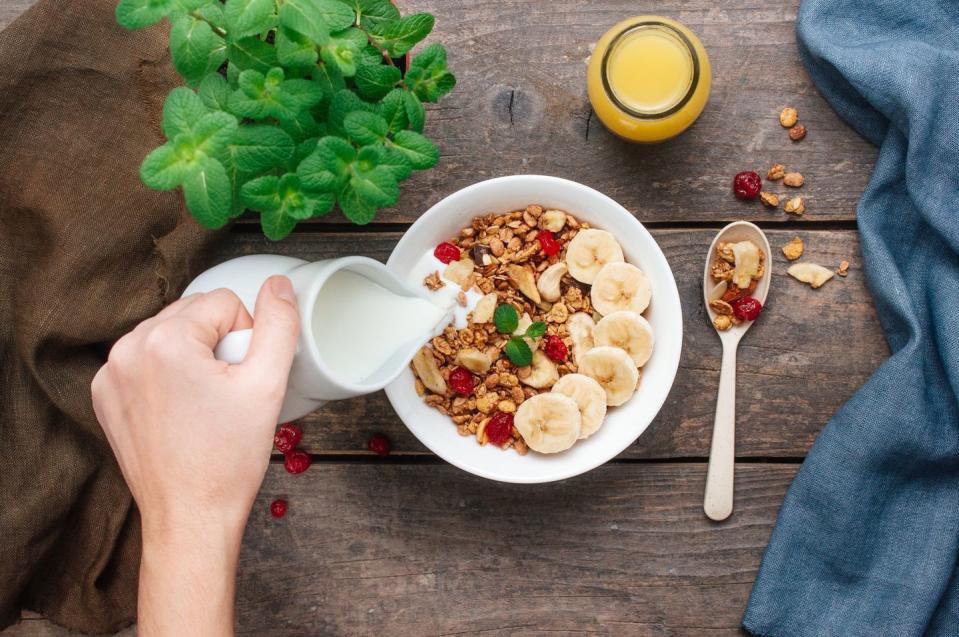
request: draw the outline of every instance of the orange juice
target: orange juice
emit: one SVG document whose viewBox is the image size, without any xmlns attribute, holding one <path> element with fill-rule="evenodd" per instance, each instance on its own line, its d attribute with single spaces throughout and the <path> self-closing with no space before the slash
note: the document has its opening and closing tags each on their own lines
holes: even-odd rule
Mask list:
<svg viewBox="0 0 959 637">
<path fill-rule="evenodd" d="M 658 142 L 676 136 L 692 124 L 702 111 L 709 96 L 711 72 L 708 56 L 699 39 L 681 23 L 660 16 L 637 16 L 620 22 L 602 36 L 596 45 L 588 65 L 587 82 L 589 98 L 595 113 L 609 130 L 626 139 L 638 142 Z"/>
</svg>

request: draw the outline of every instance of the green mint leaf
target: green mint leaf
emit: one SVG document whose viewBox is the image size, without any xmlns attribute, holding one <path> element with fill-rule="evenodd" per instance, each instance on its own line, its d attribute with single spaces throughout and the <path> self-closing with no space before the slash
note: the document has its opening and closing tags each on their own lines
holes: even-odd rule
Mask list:
<svg viewBox="0 0 959 637">
<path fill-rule="evenodd" d="M 407 85 L 421 101 L 435 102 L 455 87 L 455 77 L 447 71 L 446 60 L 446 52 L 443 46 L 438 44 L 430 44 L 413 58 L 405 79 Z"/>
<path fill-rule="evenodd" d="M 180 75 L 191 85 L 196 85 L 209 72 L 217 69 L 226 60 L 226 44 L 223 38 L 215 34 L 207 22 L 185 15 L 176 22 L 170 34 L 170 48 L 173 64 Z"/>
<path fill-rule="evenodd" d="M 256 70 L 262 73 L 266 73 L 277 64 L 277 56 L 276 49 L 272 46 L 256 37 L 250 37 L 228 42 L 227 53 L 231 66 L 235 64 L 239 71 L 248 70 Z"/>
<path fill-rule="evenodd" d="M 328 26 L 330 32 L 337 32 L 347 28 L 353 25 L 355 21 L 356 15 L 352 8 L 346 3 L 336 0 L 316 0 L 316 5 L 320 16 Z"/>
<path fill-rule="evenodd" d="M 284 66 L 293 69 L 311 69 L 319 59 L 319 55 L 311 39 L 282 25 L 275 33 L 275 44 L 278 62 Z"/>
<path fill-rule="evenodd" d="M 404 17 L 397 20 L 385 21 L 371 27 L 370 32 L 370 37 L 375 44 L 388 52 L 391 57 L 400 57 L 404 55 L 429 34 L 434 25 L 434 17 L 427 13 L 420 13 Z"/>
<path fill-rule="evenodd" d="M 254 174 L 269 170 L 285 165 L 293 157 L 296 147 L 292 138 L 285 132 L 277 127 L 266 125 L 248 125 L 237 128 L 226 150 L 239 171 L 249 174 Z"/>
<path fill-rule="evenodd" d="M 412 165 L 405 155 L 380 144 L 376 144 L 362 147 L 357 154 L 357 162 L 365 169 L 369 169 L 375 166 L 380 166 L 388 169 L 397 181 L 405 180 L 412 172 Z"/>
<path fill-rule="evenodd" d="M 121 0 L 117 6 L 115 12 L 116 21 L 125 29 L 137 29 L 149 26 L 158 22 L 168 15 L 175 7 L 173 0 Z"/>
<path fill-rule="evenodd" d="M 199 97 L 204 105 L 211 110 L 218 110 L 227 111 L 229 98 L 231 91 L 229 83 L 221 74 L 214 72 L 208 74 L 199 84 L 197 92 Z"/>
<path fill-rule="evenodd" d="M 180 185 L 185 178 L 188 170 L 177 154 L 171 142 L 157 148 L 147 155 L 140 168 L 140 175 L 143 182 L 149 187 L 156 190 L 170 190 Z"/>
<path fill-rule="evenodd" d="M 277 210 L 263 212 L 260 219 L 262 231 L 267 238 L 273 241 L 279 241 L 289 235 L 297 223 L 296 219 L 284 213 L 283 209 L 275 209 Z"/>
<path fill-rule="evenodd" d="M 236 40 L 266 32 L 276 25 L 276 17 L 274 13 L 275 5 L 275 0 L 227 0 L 224 9 L 224 14 L 228 27 L 228 31 L 232 39 Z"/>
<path fill-rule="evenodd" d="M 378 113 L 387 121 L 390 133 L 395 133 L 409 128 L 409 119 L 406 112 L 405 105 L 405 99 L 406 92 L 402 89 L 397 88 L 390 91 L 381 101 L 378 105 Z"/>
<path fill-rule="evenodd" d="M 395 204 L 399 197 L 399 187 L 396 179 L 391 171 L 387 168 L 379 166 L 366 171 L 356 169 L 350 180 L 350 185 L 363 200 L 376 207 L 386 207 Z"/>
<path fill-rule="evenodd" d="M 195 149 L 209 156 L 214 156 L 224 151 L 239 126 L 237 120 L 233 115 L 220 111 L 207 114 L 200 118 L 193 129 Z"/>
<path fill-rule="evenodd" d="M 204 115 L 208 113 L 208 109 L 204 104 L 202 100 L 192 89 L 185 87 L 176 87 L 169 93 L 164 103 L 161 124 L 161 128 L 168 139 L 172 139 L 182 133 L 191 131 L 196 122 Z"/>
<path fill-rule="evenodd" d="M 297 220 L 304 220 L 313 216 L 316 199 L 309 197 L 305 192 L 299 178 L 296 174 L 289 173 L 281 176 L 278 186 L 279 196 L 281 203 L 281 209 L 284 213 Z"/>
<path fill-rule="evenodd" d="M 340 137 L 328 136 L 319 140 L 313 153 L 301 162 L 297 170 L 297 174 L 305 188 L 314 192 L 331 192 L 340 190 L 349 180 L 351 167 L 356 158 L 356 152 L 350 143 Z"/>
<path fill-rule="evenodd" d="M 231 217 L 232 209 L 232 190 L 230 181 L 222 164 L 214 159 L 208 158 L 199 164 L 183 182 L 183 191 L 187 206 L 190 211 L 200 224 L 207 228 L 216 229 L 224 226 Z"/>
<path fill-rule="evenodd" d="M 321 89 L 328 101 L 332 101 L 332 97 L 339 91 L 346 88 L 346 83 L 342 74 L 336 65 L 318 64 L 313 71 L 313 79 Z"/>
<path fill-rule="evenodd" d="M 323 18 L 320 8 L 315 0 L 285 0 L 280 9 L 279 16 L 280 25 L 304 36 L 314 43 L 321 45 L 326 44 L 329 38 L 329 26 Z"/>
<path fill-rule="evenodd" d="M 361 97 L 372 100 L 379 100 L 388 94 L 402 79 L 401 71 L 395 67 L 377 63 L 378 64 L 363 64 L 357 67 L 354 79 Z"/>
<path fill-rule="evenodd" d="M 294 158 L 295 164 L 298 165 L 305 159 L 313 153 L 318 145 L 319 137 L 312 137 L 297 144 L 295 149 Z"/>
<path fill-rule="evenodd" d="M 361 99 L 354 93 L 347 89 L 338 91 L 334 94 L 330 102 L 327 118 L 327 123 L 333 133 L 345 136 L 347 135 L 343 126 L 346 115 L 355 111 L 364 111 L 373 112 L 375 107 Z"/>
<path fill-rule="evenodd" d="M 199 14 L 213 26 L 226 31 L 227 25 L 222 3 L 218 1 L 206 0 L 192 3 L 201 5 L 196 9 Z"/>
<path fill-rule="evenodd" d="M 312 81 L 304 79 L 293 79 L 284 81 L 278 88 L 284 100 L 289 100 L 287 103 L 298 109 L 307 109 L 317 105 L 323 100 L 324 95 L 321 87 Z"/>
<path fill-rule="evenodd" d="M 526 336 L 531 338 L 535 338 L 543 336 L 546 332 L 546 323 L 541 321 L 537 321 L 532 323 L 527 329 L 525 335 Z"/>
<path fill-rule="evenodd" d="M 346 217 L 358 225 L 364 225 L 370 222 L 375 217 L 376 207 L 372 204 L 364 199 L 352 186 L 352 184 L 347 184 L 340 193 L 337 199 L 341 209 Z"/>
<path fill-rule="evenodd" d="M 507 303 L 502 303 L 495 309 L 493 319 L 498 332 L 504 334 L 512 334 L 518 328 L 519 318 L 518 313 L 515 307 Z"/>
<path fill-rule="evenodd" d="M 422 133 L 425 122 L 425 111 L 422 104 L 415 94 L 404 90 L 404 105 L 409 124 L 409 129 L 415 132 Z"/>
<path fill-rule="evenodd" d="M 361 145 L 366 145 L 381 142 L 385 139 L 388 132 L 388 125 L 385 119 L 376 114 L 363 111 L 355 111 L 345 115 L 343 126 L 350 139 Z"/>
<path fill-rule="evenodd" d="M 310 138 L 319 136 L 323 130 L 311 113 L 307 110 L 301 110 L 293 114 L 284 113 L 277 116 L 280 127 L 297 143 Z"/>
<path fill-rule="evenodd" d="M 385 21 L 400 19 L 400 14 L 394 4 L 389 0 L 351 0 L 351 5 L 355 6 L 360 17 L 360 24 L 364 29 L 368 30 Z"/>
<path fill-rule="evenodd" d="M 429 168 L 435 165 L 438 160 L 439 154 L 438 148 L 428 139 L 421 134 L 411 131 L 401 131 L 392 136 L 391 146 L 406 156 L 410 161 L 413 168 L 419 170 Z"/>
<path fill-rule="evenodd" d="M 513 337 L 507 341 L 503 351 L 513 364 L 519 367 L 525 367 L 531 365 L 533 356 L 530 348 L 526 341 L 519 337 Z"/>
<path fill-rule="evenodd" d="M 243 184 L 240 190 L 240 198 L 243 204 L 253 210 L 264 212 L 279 210 L 281 206 L 279 191 L 279 177 L 269 175 L 254 179 Z"/>
<path fill-rule="evenodd" d="M 322 48 L 320 53 L 320 57 L 323 63 L 328 66 L 335 67 L 342 76 L 346 77 L 352 77 L 356 71 L 356 52 L 350 48 L 342 45 L 330 45 Z"/>
</svg>

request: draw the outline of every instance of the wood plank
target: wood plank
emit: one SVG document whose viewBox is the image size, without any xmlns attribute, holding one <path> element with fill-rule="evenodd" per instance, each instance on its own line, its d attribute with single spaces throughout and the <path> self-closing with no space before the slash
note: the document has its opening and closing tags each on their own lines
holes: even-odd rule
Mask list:
<svg viewBox="0 0 959 637">
<path fill-rule="evenodd" d="M 807 244 L 806 258 L 834 267 L 844 258 L 853 263 L 848 278 L 837 278 L 818 290 L 812 290 L 785 275 L 787 265 L 778 248 L 797 233 L 775 230 L 768 233 L 774 249 L 774 282 L 765 314 L 741 344 L 739 357 L 738 454 L 742 457 L 803 457 L 824 423 L 887 356 L 887 350 L 860 267 L 859 249 L 855 231 L 799 231 Z M 629 458 L 703 457 L 708 455 L 721 351 L 719 341 L 704 316 L 700 286 L 703 261 L 714 230 L 654 230 L 654 234 L 675 272 L 684 310 L 684 349 L 675 385 L 661 413 L 646 433 L 622 455 Z M 366 454 L 365 441 L 372 432 L 382 432 L 392 439 L 396 453 L 424 454 L 429 452 L 402 426 L 382 393 L 332 403 L 304 419 L 305 447 L 316 454 Z M 276 252 L 313 260 L 360 253 L 385 261 L 398 238 L 398 233 L 297 234 L 280 243 L 271 243 L 255 234 L 235 233 L 221 245 L 215 261 L 255 252 Z"/>
<path fill-rule="evenodd" d="M 442 103 L 430 108 L 426 132 L 441 146 L 442 158 L 436 169 L 417 174 L 404 184 L 399 205 L 379 213 L 379 222 L 410 222 L 442 197 L 477 180 L 514 173 L 544 173 L 573 179 L 599 189 L 624 205 L 643 221 L 714 221 L 744 218 L 781 222 L 791 220 L 790 215 L 734 199 L 729 188 L 732 175 L 744 169 L 763 171 L 773 162 L 782 162 L 806 175 L 807 221 L 853 219 L 857 202 L 870 174 L 877 151 L 844 124 L 821 98 L 800 63 L 794 35 L 797 0 L 760 1 L 669 0 L 655 4 L 618 0 L 590 4 L 571 0 L 500 0 L 478 3 L 473 0 L 401 0 L 403 12 L 430 11 L 436 15 L 436 29 L 430 40 L 445 43 L 459 85 Z M 652 12 L 679 18 L 699 34 L 711 56 L 714 76 L 712 98 L 699 122 L 673 142 L 651 146 L 632 145 L 611 136 L 591 114 L 585 90 L 585 62 L 593 42 L 610 26 L 626 16 Z M 778 111 L 787 104 L 797 107 L 810 133 L 801 143 L 792 143 L 778 123 Z M 31 4 L 31 0 L 5 0 L 0 8 L 0 26 Z M 346 223 L 338 212 L 322 220 L 326 223 Z"/>
<path fill-rule="evenodd" d="M 238 635 L 492 635 L 596 632 L 605 635 L 740 635 L 739 622 L 779 505 L 797 468 L 789 465 L 751 465 L 737 467 L 737 509 L 729 521 L 717 525 L 704 518 L 701 506 L 706 467 L 701 464 L 635 464 L 604 467 L 578 479 L 550 485 L 508 485 L 484 481 L 447 466 L 323 463 L 296 477 L 285 473 L 279 464 L 272 464 L 248 525 L 239 568 L 237 611 Z M 17 637 L 62 636 L 68 633 L 22 624 L 9 633 Z M 269 501 L 281 495 L 290 501 L 287 517 L 277 521 L 268 516 Z"/>
</svg>

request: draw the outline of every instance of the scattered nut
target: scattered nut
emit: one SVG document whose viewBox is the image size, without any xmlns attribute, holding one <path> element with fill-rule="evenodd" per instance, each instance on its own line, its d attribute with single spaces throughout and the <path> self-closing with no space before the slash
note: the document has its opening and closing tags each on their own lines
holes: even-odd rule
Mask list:
<svg viewBox="0 0 959 637">
<path fill-rule="evenodd" d="M 803 240 L 797 236 L 782 246 L 782 251 L 786 259 L 790 261 L 794 261 L 802 256 L 804 249 L 804 245 Z"/>
<path fill-rule="evenodd" d="M 507 272 L 510 281 L 526 296 L 535 303 L 540 303 L 542 299 L 536 285 L 533 274 L 523 266 L 513 264 L 508 267 Z"/>
<path fill-rule="evenodd" d="M 791 107 L 786 107 L 781 112 L 779 118 L 780 124 L 785 128 L 791 128 L 798 122 L 798 113 L 796 109 Z"/>
<path fill-rule="evenodd" d="M 798 196 L 790 199 L 785 203 L 783 208 L 785 212 L 798 215 L 802 215 L 805 211 L 805 202 L 803 198 Z"/>
<path fill-rule="evenodd" d="M 833 271 L 815 263 L 805 262 L 791 265 L 787 271 L 789 275 L 801 282 L 808 283 L 815 289 L 820 287 L 834 276 Z"/>
<path fill-rule="evenodd" d="M 763 204 L 768 207 L 773 208 L 777 208 L 779 204 L 780 200 L 779 196 L 773 193 L 762 191 L 760 194 L 760 198 Z"/>
<path fill-rule="evenodd" d="M 713 320 L 713 324 L 716 329 L 720 331 L 725 331 L 729 329 L 732 325 L 732 320 L 731 316 L 727 315 L 717 315 Z"/>
<path fill-rule="evenodd" d="M 791 140 L 796 141 L 800 141 L 805 137 L 807 132 L 806 127 L 802 124 L 797 124 L 789 129 L 789 136 Z"/>
<path fill-rule="evenodd" d="M 785 166 L 780 163 L 775 163 L 767 172 L 767 179 L 775 181 L 783 178 L 785 174 Z"/>
<path fill-rule="evenodd" d="M 423 282 L 425 287 L 430 290 L 433 291 L 437 290 L 445 286 L 444 282 L 440 278 L 438 271 L 433 272 L 425 277 Z"/>
<path fill-rule="evenodd" d="M 791 187 L 801 187 L 804 182 L 804 178 L 801 173 L 797 172 L 791 172 L 784 175 L 783 181 L 784 185 Z"/>
<path fill-rule="evenodd" d="M 731 305 L 727 302 L 720 299 L 717 299 L 710 301 L 709 306 L 713 311 L 720 315 L 726 315 L 731 316 L 733 313 L 733 309 Z"/>
<path fill-rule="evenodd" d="M 846 260 L 842 260 L 839 265 L 839 267 L 836 272 L 836 274 L 842 277 L 847 276 L 850 263 Z"/>
</svg>

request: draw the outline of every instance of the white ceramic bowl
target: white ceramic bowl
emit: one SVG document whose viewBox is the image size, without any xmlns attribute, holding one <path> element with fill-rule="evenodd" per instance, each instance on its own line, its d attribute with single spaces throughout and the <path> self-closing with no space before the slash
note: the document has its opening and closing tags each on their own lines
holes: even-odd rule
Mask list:
<svg viewBox="0 0 959 637">
<path fill-rule="evenodd" d="M 396 412 L 413 434 L 430 450 L 452 464 L 472 474 L 499 481 L 518 483 L 539 483 L 565 479 L 588 471 L 606 462 L 624 450 L 642 434 L 661 408 L 672 386 L 679 364 L 682 342 L 682 312 L 675 280 L 665 257 L 650 233 L 623 207 L 598 191 L 572 181 L 548 176 L 518 175 L 492 179 L 469 186 L 441 200 L 418 219 L 399 242 L 386 264 L 401 278 L 406 277 L 422 255 L 467 226 L 472 218 L 489 212 L 502 213 L 523 208 L 532 203 L 563 210 L 595 227 L 612 232 L 621 243 L 627 261 L 640 267 L 648 276 L 652 289 L 651 304 L 645 315 L 653 327 L 655 342 L 652 356 L 643 369 L 640 388 L 626 404 L 610 409 L 602 428 L 588 439 L 579 441 L 570 449 L 562 453 L 545 455 L 531 451 L 525 456 L 489 445 L 480 447 L 473 436 L 461 437 L 448 417 L 427 406 L 415 392 L 413 373 L 408 369 L 385 390 Z"/>
</svg>

